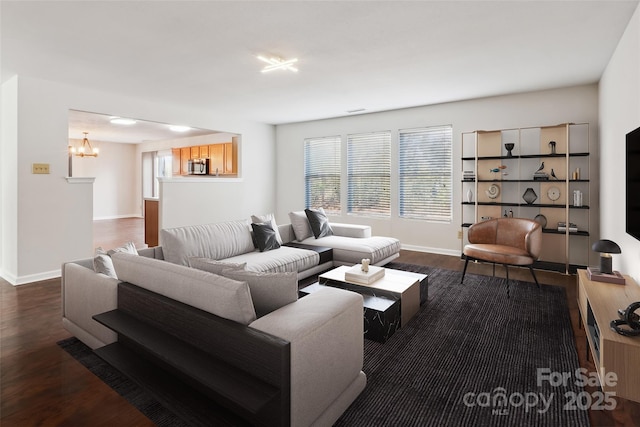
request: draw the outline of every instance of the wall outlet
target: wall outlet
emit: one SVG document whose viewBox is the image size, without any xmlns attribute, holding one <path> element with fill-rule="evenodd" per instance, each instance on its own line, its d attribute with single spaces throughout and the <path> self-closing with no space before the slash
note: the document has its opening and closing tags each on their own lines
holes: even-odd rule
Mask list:
<svg viewBox="0 0 640 427">
<path fill-rule="evenodd" d="M 35 174 L 50 174 L 50 165 L 47 163 L 33 163 L 32 166 L 32 173 Z"/>
<path fill-rule="evenodd" d="M 459 230 L 457 234 L 457 238 L 461 240 L 463 236 L 463 234 L 462 230 Z"/>
</svg>

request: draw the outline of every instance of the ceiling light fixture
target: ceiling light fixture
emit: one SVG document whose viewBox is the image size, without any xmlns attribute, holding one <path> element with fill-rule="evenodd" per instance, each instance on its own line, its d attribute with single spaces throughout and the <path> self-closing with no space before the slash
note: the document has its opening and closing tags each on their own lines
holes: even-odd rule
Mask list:
<svg viewBox="0 0 640 427">
<path fill-rule="evenodd" d="M 123 125 L 132 125 L 136 123 L 136 120 L 132 119 L 118 117 L 115 117 L 111 118 L 110 123 L 114 124 Z"/>
<path fill-rule="evenodd" d="M 293 72 L 298 72 L 297 68 L 293 66 L 298 60 L 297 58 L 286 60 L 278 57 L 274 57 L 268 58 L 261 56 L 256 57 L 264 62 L 268 63 L 270 65 L 265 66 L 262 70 L 263 73 L 269 72 L 275 70 L 289 70 Z"/>
<path fill-rule="evenodd" d="M 172 131 L 177 132 L 185 132 L 190 130 L 191 128 L 187 126 L 172 125 L 168 128 Z"/>
<path fill-rule="evenodd" d="M 70 146 L 70 154 L 74 154 L 75 156 L 84 157 L 97 157 L 99 153 L 99 149 L 97 147 L 93 147 L 87 138 L 88 132 L 84 132 L 84 137 L 81 146 L 77 148 L 73 146 Z"/>
</svg>

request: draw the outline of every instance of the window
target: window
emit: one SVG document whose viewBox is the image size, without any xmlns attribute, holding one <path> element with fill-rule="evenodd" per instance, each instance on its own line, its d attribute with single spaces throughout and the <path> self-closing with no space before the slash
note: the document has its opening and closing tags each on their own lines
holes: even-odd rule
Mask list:
<svg viewBox="0 0 640 427">
<path fill-rule="evenodd" d="M 440 126 L 419 129 L 403 130 L 399 131 L 399 213 L 400 217 L 446 222 L 452 222 L 452 126 Z"/>
<path fill-rule="evenodd" d="M 347 145 L 348 213 L 376 216 L 390 216 L 390 132 L 381 132 L 349 135 L 347 139 Z"/>
<path fill-rule="evenodd" d="M 340 198 L 341 156 L 341 139 L 338 135 L 333 137 L 315 138 L 305 139 L 304 153 L 305 163 L 305 203 L 307 208 L 314 208 L 321 207 L 328 213 L 340 213 L 341 209 Z"/>
</svg>

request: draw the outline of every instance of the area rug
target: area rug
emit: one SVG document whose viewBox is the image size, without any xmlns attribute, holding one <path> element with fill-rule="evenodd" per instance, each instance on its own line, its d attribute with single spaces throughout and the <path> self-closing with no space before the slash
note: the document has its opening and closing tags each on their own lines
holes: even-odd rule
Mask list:
<svg viewBox="0 0 640 427">
<path fill-rule="evenodd" d="M 364 371 L 367 375 L 367 387 L 337 422 L 335 426 L 513 426 L 589 426 L 588 414 L 583 405 L 575 405 L 575 399 L 582 391 L 576 373 L 579 367 L 564 287 L 543 285 L 539 290 L 534 283 L 511 280 L 510 299 L 506 295 L 506 285 L 504 279 L 468 274 L 460 285 L 460 272 L 391 262 L 387 267 L 428 274 L 429 297 L 416 316 L 384 344 L 365 340 Z M 183 425 L 187 421 L 172 414 L 103 362 L 74 337 L 59 344 L 140 410 L 139 401 L 149 409 L 141 411 L 160 426 Z M 133 400 L 126 395 L 136 395 Z"/>
</svg>

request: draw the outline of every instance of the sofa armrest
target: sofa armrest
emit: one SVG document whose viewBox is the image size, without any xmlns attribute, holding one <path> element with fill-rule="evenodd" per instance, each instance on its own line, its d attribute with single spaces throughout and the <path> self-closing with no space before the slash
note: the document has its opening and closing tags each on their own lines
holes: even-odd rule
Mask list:
<svg viewBox="0 0 640 427">
<path fill-rule="evenodd" d="M 364 339 L 363 334 L 363 297 L 356 293 L 335 288 L 327 288 L 301 298 L 297 301 L 264 316 L 251 323 L 250 327 L 290 341 L 291 345 L 291 425 L 311 425 L 336 398 L 340 396 L 361 373 L 363 362 Z"/>
<path fill-rule="evenodd" d="M 372 235 L 371 231 L 371 227 L 366 225 L 362 225 L 339 223 L 329 223 L 333 231 L 334 235 L 346 237 L 361 238 L 368 238 Z"/>
<path fill-rule="evenodd" d="M 117 305 L 117 288 L 118 280 L 102 274 L 95 273 L 93 270 L 73 262 L 63 264 L 62 298 L 63 318 L 81 330 L 82 336 L 77 335 L 78 331 L 70 331 L 88 345 L 94 348 L 116 341 L 117 335 L 112 331 L 92 319 L 92 315 L 115 309 Z"/>
</svg>

